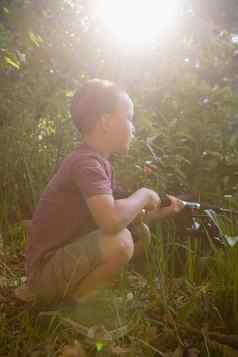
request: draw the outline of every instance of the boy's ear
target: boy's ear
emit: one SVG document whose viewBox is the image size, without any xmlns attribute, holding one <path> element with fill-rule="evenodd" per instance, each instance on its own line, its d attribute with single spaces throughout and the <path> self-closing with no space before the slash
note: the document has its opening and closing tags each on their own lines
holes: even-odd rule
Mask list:
<svg viewBox="0 0 238 357">
<path fill-rule="evenodd" d="M 111 114 L 103 114 L 101 118 L 102 128 L 106 131 L 111 128 L 112 124 L 112 121 Z"/>
</svg>

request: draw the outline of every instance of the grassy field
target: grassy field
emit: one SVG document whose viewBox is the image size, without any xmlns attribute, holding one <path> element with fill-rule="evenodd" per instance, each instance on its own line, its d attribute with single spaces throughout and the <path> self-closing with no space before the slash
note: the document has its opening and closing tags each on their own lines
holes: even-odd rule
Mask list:
<svg viewBox="0 0 238 357">
<path fill-rule="evenodd" d="M 26 237 L 21 227 L 16 225 L 12 229 L 9 241 L 1 250 L 0 301 L 1 320 L 0 329 L 0 356 L 23 357 L 59 356 L 64 357 L 109 356 L 117 355 L 142 357 L 147 356 L 182 357 L 211 356 L 238 356 L 238 247 L 222 249 L 211 247 L 203 255 L 197 239 L 177 242 L 171 232 L 163 233 L 158 228 L 153 237 L 153 249 L 147 252 L 147 257 L 142 275 L 131 270 L 124 272 L 114 291 L 108 295 L 104 308 L 101 304 L 93 309 L 105 314 L 110 305 L 115 307 L 110 316 L 111 322 L 122 320 L 121 324 L 122 328 L 105 328 L 103 317 L 98 317 L 97 325 L 88 329 L 76 318 L 75 312 L 50 311 L 19 300 L 14 295 L 15 288 L 24 284 L 24 244 Z M 89 314 L 93 312 L 89 309 Z"/>
</svg>

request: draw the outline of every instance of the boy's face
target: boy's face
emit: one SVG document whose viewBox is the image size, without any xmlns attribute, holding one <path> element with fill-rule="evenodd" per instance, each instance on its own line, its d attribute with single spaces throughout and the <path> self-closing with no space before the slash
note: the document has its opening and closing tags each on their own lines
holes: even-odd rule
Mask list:
<svg viewBox="0 0 238 357">
<path fill-rule="evenodd" d="M 111 144 L 113 152 L 126 155 L 128 152 L 131 140 L 134 138 L 135 132 L 135 128 L 133 123 L 134 111 L 134 106 L 132 101 L 126 93 L 121 95 L 121 99 L 117 109 L 114 114 L 113 112 L 112 119 L 111 136 Z"/>
</svg>

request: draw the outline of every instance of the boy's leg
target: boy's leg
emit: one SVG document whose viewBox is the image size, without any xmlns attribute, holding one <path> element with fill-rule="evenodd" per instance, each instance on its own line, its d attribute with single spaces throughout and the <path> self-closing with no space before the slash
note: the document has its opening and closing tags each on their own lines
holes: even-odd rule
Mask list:
<svg viewBox="0 0 238 357">
<path fill-rule="evenodd" d="M 37 299 L 43 302 L 53 303 L 68 300 L 74 300 L 90 294 L 98 288 L 112 283 L 114 278 L 119 275 L 123 268 L 130 260 L 134 251 L 134 243 L 130 232 L 126 228 L 117 234 L 113 235 L 105 235 L 99 230 L 90 233 L 63 247 L 58 249 L 42 266 L 29 277 L 31 291 L 36 294 Z"/>
<path fill-rule="evenodd" d="M 133 223 L 130 227 L 130 230 L 132 234 L 135 245 L 134 254 L 130 262 L 130 270 L 131 270 L 140 274 L 143 275 L 146 273 L 147 267 L 147 263 L 146 256 L 149 252 L 149 246 L 151 242 L 151 234 L 150 230 L 148 226 L 142 222 L 139 223 L 135 225 Z"/>
<path fill-rule="evenodd" d="M 122 269 L 130 260 L 134 263 L 141 265 L 142 260 L 145 260 L 145 250 L 151 242 L 151 235 L 149 227 L 142 222 L 131 229 L 133 237 L 133 241 L 129 230 L 125 229 L 114 236 L 110 236 L 102 235 L 99 239 L 99 245 L 102 252 L 102 264 L 98 266 L 95 270 L 82 280 L 78 288 L 74 292 L 74 298 L 77 299 L 89 294 L 93 291 L 100 287 L 108 285 L 113 282 L 113 279 L 118 276 Z"/>
<path fill-rule="evenodd" d="M 132 226 L 130 230 L 132 234 L 135 245 L 134 250 L 132 261 L 136 260 L 138 258 L 144 258 L 145 256 L 145 252 L 146 248 L 150 245 L 151 241 L 151 234 L 150 230 L 148 226 L 142 222 L 140 223 Z"/>
<path fill-rule="evenodd" d="M 110 285 L 113 281 L 119 274 L 132 257 L 134 252 L 134 245 L 132 237 L 130 231 L 125 229 L 115 235 L 101 235 L 99 238 L 99 246 L 101 253 L 101 263 L 81 281 L 78 287 L 73 294 L 73 298 L 76 300 L 89 295 L 94 292 L 97 288 L 104 287 Z"/>
<path fill-rule="evenodd" d="M 150 238 L 149 229 L 142 227 L 135 230 L 133 238 L 129 230 L 125 229 L 114 235 L 105 235 L 99 230 L 82 237 L 70 244 L 57 250 L 57 251 L 35 276 L 31 284 L 32 289 L 36 294 L 40 300 L 52 302 L 68 298 L 77 299 L 90 294 L 98 288 L 108 285 L 113 282 L 114 278 L 118 276 L 122 270 L 128 263 L 132 257 L 135 250 L 135 257 L 143 256 L 144 247 L 148 242 Z M 134 237 L 136 242 L 135 247 L 133 241 Z"/>
<path fill-rule="evenodd" d="M 151 242 L 151 234 L 148 226 L 143 223 L 139 223 L 131 229 L 132 237 L 129 230 L 125 229 L 116 235 L 114 236 L 100 236 L 99 241 L 100 249 L 102 253 L 102 264 L 97 267 L 97 268 L 81 281 L 80 286 L 75 290 L 74 295 L 75 299 L 88 295 L 100 287 L 110 285 L 119 274 L 124 266 L 125 267 L 130 260 L 140 265 L 141 267 L 141 262 L 145 257 L 145 250 Z"/>
</svg>

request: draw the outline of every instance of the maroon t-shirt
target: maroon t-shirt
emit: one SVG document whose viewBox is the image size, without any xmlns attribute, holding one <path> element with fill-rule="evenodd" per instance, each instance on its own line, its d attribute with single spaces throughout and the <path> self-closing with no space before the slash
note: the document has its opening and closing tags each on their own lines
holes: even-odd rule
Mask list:
<svg viewBox="0 0 238 357">
<path fill-rule="evenodd" d="M 86 204 L 85 199 L 91 196 L 102 194 L 112 194 L 112 170 L 110 162 L 94 151 L 86 144 L 81 144 L 79 148 L 71 153 L 63 162 L 58 170 L 48 184 L 40 199 L 33 216 L 30 235 L 26 250 L 26 268 L 28 273 L 46 254 L 53 252 L 59 247 L 61 247 L 88 233 L 93 230 L 98 228 Z"/>
</svg>

